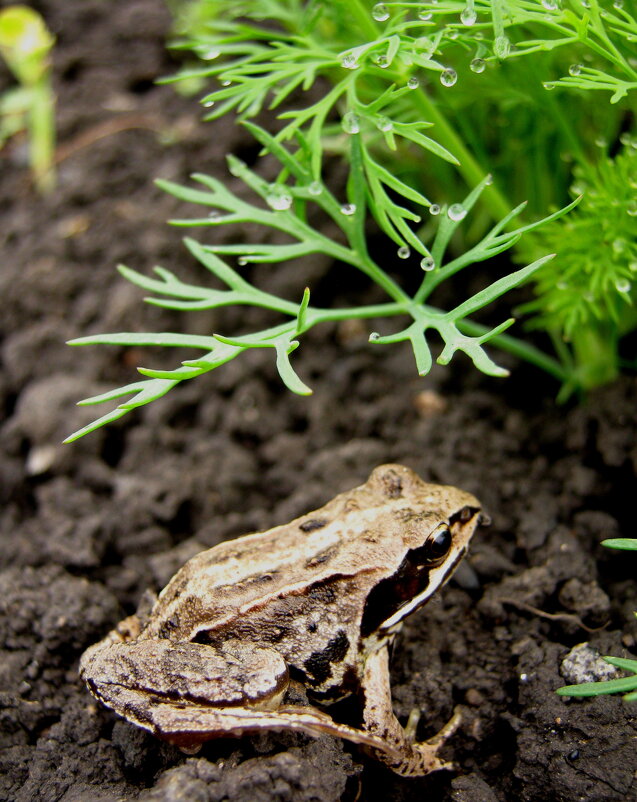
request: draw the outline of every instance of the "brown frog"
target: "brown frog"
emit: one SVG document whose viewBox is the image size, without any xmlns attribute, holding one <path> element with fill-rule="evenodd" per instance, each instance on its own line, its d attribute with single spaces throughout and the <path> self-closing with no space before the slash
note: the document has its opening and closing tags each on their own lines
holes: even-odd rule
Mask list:
<svg viewBox="0 0 637 802">
<path fill-rule="evenodd" d="M 438 735 L 426 742 L 414 742 L 416 718 L 403 728 L 392 711 L 388 663 L 390 646 L 405 617 L 422 606 L 447 580 L 463 556 L 479 520 L 480 504 L 473 496 L 455 488 L 425 483 L 410 469 L 396 464 L 376 467 L 366 483 L 333 499 L 325 506 L 283 526 L 225 542 L 193 557 L 181 568 L 157 598 L 149 614 L 131 616 L 82 656 L 80 672 L 94 696 L 121 716 L 190 752 L 213 737 L 289 729 L 316 735 L 327 733 L 359 743 L 400 775 L 421 775 L 448 766 L 436 753 L 460 722 L 457 714 Z M 363 722 L 360 728 L 336 722 L 320 707 L 353 693 L 360 698 Z M 291 680 L 303 683 L 312 705 L 283 704 Z"/>
</svg>

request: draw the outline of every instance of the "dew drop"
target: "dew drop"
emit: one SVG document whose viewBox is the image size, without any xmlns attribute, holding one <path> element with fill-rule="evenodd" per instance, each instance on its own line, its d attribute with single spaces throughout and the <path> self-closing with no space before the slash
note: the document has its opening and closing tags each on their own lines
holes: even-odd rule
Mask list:
<svg viewBox="0 0 637 802">
<path fill-rule="evenodd" d="M 360 121 L 358 115 L 351 111 L 348 111 L 344 116 L 342 120 L 342 127 L 345 132 L 349 134 L 355 134 L 359 133 L 360 129 Z"/>
<path fill-rule="evenodd" d="M 340 208 L 341 213 L 346 216 L 352 216 L 356 211 L 356 205 L 352 203 L 345 203 Z"/>
<path fill-rule="evenodd" d="M 379 117 L 376 121 L 377 128 L 383 132 L 389 132 L 393 130 L 393 123 L 388 117 L 382 116 L 384 117 Z"/>
<path fill-rule="evenodd" d="M 498 58 L 503 59 L 507 57 L 510 53 L 511 45 L 510 41 L 507 36 L 501 35 L 497 36 L 494 42 L 494 50 L 495 54 Z"/>
<path fill-rule="evenodd" d="M 434 14 L 430 11 L 425 10 L 418 13 L 418 19 L 421 21 L 426 22 L 431 20 Z"/>
<path fill-rule="evenodd" d="M 467 213 L 467 211 L 460 203 L 456 203 L 451 205 L 448 209 L 447 214 L 452 221 L 457 222 L 463 220 Z"/>
<path fill-rule="evenodd" d="M 381 3 L 377 3 L 372 9 L 372 17 L 377 21 L 382 22 L 387 20 L 390 15 L 387 6 Z"/>
<path fill-rule="evenodd" d="M 491 173 L 488 173 L 484 180 L 486 186 L 490 186 L 493 185 L 493 177 Z"/>
<path fill-rule="evenodd" d="M 600 136 L 595 139 L 595 145 L 600 148 L 606 148 L 608 143 L 606 139 L 605 138 Z"/>
<path fill-rule="evenodd" d="M 410 248 L 407 246 L 402 246 L 397 250 L 397 254 L 398 258 L 402 259 L 406 259 L 410 257 L 411 252 Z"/>
<path fill-rule="evenodd" d="M 627 203 L 626 207 L 626 211 L 628 215 L 633 217 L 637 216 L 637 200 L 632 200 Z"/>
<path fill-rule="evenodd" d="M 626 240 L 622 238 L 616 238 L 612 243 L 612 248 L 615 254 L 620 254 L 624 252 L 626 248 Z"/>
<path fill-rule="evenodd" d="M 371 332 L 369 336 L 369 342 L 375 342 L 379 340 L 381 335 L 377 332 Z"/>
<path fill-rule="evenodd" d="M 359 64 L 355 55 L 350 53 L 343 56 L 341 60 L 341 66 L 346 69 L 354 70 L 358 68 Z"/>
<path fill-rule="evenodd" d="M 420 267 L 421 267 L 423 271 L 428 272 L 434 270 L 436 265 L 434 260 L 431 256 L 427 256 L 422 259 L 420 263 Z"/>
<path fill-rule="evenodd" d="M 210 108 L 214 106 L 215 105 L 215 101 L 211 100 L 207 100 L 209 101 L 204 101 L 202 105 L 206 108 Z"/>
<path fill-rule="evenodd" d="M 441 208 L 439 204 L 431 204 L 429 207 L 429 213 L 434 216 L 436 216 L 440 214 Z"/>
<path fill-rule="evenodd" d="M 572 64 L 569 68 L 568 72 L 571 77 L 576 77 L 580 75 L 582 69 L 582 65 L 578 64 Z"/>
<path fill-rule="evenodd" d="M 410 89 L 417 89 L 419 86 L 419 82 L 418 78 L 414 77 L 409 78 L 409 79 L 407 83 L 407 87 Z"/>
<path fill-rule="evenodd" d="M 321 194 L 323 190 L 322 184 L 318 181 L 314 181 L 309 184 L 308 189 L 309 194 L 313 196 L 317 196 Z"/>
<path fill-rule="evenodd" d="M 620 10 L 623 8 L 624 4 L 624 0 L 614 0 L 613 5 L 613 6 L 616 10 Z"/>
<path fill-rule="evenodd" d="M 621 278 L 616 280 L 615 287 L 619 293 L 628 293 L 630 290 L 632 285 L 627 279 Z"/>
<path fill-rule="evenodd" d="M 555 89 L 556 85 L 554 82 L 543 82 L 543 88 L 548 91 L 551 91 Z"/>
<path fill-rule="evenodd" d="M 247 265 L 249 261 L 248 257 L 244 256 L 240 256 L 237 260 L 238 265 L 243 266 Z"/>
<path fill-rule="evenodd" d="M 474 25 L 477 19 L 477 14 L 474 9 L 472 5 L 467 5 L 461 13 L 460 18 L 462 24 L 468 27 Z"/>
<path fill-rule="evenodd" d="M 458 38 L 459 34 L 459 32 L 455 29 L 449 29 L 451 30 L 447 30 L 447 38 L 453 41 L 454 41 Z"/>
<path fill-rule="evenodd" d="M 274 186 L 266 197 L 266 202 L 274 211 L 285 211 L 291 207 L 293 200 L 291 195 L 283 189 Z"/>
<path fill-rule="evenodd" d="M 231 85 L 232 81 L 228 79 L 221 81 L 221 85 L 224 87 L 227 87 Z"/>
<path fill-rule="evenodd" d="M 377 59 L 376 60 L 376 65 L 382 69 L 387 69 L 385 68 L 389 67 L 390 63 L 386 55 L 379 55 Z"/>
<path fill-rule="evenodd" d="M 211 210 L 208 215 L 208 219 L 213 220 L 219 219 L 221 215 L 219 211 L 217 210 Z"/>
<path fill-rule="evenodd" d="M 220 50 L 212 48 L 200 53 L 200 58 L 204 60 L 215 60 L 220 54 Z"/>
<path fill-rule="evenodd" d="M 541 0 L 541 4 L 545 10 L 552 11 L 556 11 L 559 7 L 559 3 L 555 0 Z"/>
<path fill-rule="evenodd" d="M 447 87 L 451 87 L 455 85 L 457 81 L 457 75 L 456 71 L 451 68 L 445 68 L 440 74 L 440 81 L 443 86 Z"/>
<path fill-rule="evenodd" d="M 470 63 L 470 67 L 471 71 L 477 74 L 483 73 L 486 67 L 486 63 L 484 59 L 480 58 L 474 58 Z"/>
</svg>

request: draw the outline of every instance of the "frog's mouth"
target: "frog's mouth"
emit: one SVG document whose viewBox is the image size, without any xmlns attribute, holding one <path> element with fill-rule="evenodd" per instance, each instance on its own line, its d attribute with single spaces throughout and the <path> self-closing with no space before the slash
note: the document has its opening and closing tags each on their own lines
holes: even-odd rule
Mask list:
<svg viewBox="0 0 637 802">
<path fill-rule="evenodd" d="M 382 580 L 370 593 L 366 602 L 361 625 L 361 633 L 364 638 L 376 633 L 381 639 L 391 636 L 399 627 L 403 619 L 424 605 L 449 578 L 465 555 L 472 534 L 475 528 L 480 511 L 472 508 L 469 515 L 450 521 L 453 534 L 450 547 L 446 555 L 437 563 L 432 563 L 426 559 L 423 547 L 411 550 L 393 575 Z"/>
</svg>

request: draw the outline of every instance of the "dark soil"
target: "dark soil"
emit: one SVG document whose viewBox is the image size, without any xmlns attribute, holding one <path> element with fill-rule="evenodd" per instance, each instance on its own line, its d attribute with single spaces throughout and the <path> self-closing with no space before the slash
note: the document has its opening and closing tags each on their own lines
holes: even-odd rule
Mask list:
<svg viewBox="0 0 637 802">
<path fill-rule="evenodd" d="M 234 331 L 255 321 L 245 310 L 222 317 L 205 312 L 186 320 L 140 304 L 141 293 L 115 274 L 118 261 L 147 272 L 155 264 L 196 272 L 175 231 L 164 224 L 179 204 L 153 187 L 155 175 L 184 182 L 194 169 L 225 177 L 224 153 L 231 151 L 253 161 L 257 149 L 232 121 L 202 125 L 196 103 L 152 82 L 175 68 L 164 48 L 169 19 L 159 0 L 37 2 L 58 38 L 55 59 L 60 151 L 59 187 L 49 199 L 36 198 L 29 185 L 20 142 L 2 152 L 0 296 L 3 300 L 0 399 L 4 411 L 0 447 L 1 539 L 0 564 L 0 798 L 19 802 L 99 800 L 328 800 L 347 799 L 428 800 L 617 801 L 637 798 L 636 708 L 618 698 L 567 701 L 552 692 L 572 677 L 561 674 L 561 662 L 573 646 L 586 641 L 602 653 L 629 656 L 637 637 L 635 559 L 598 546 L 606 536 L 634 536 L 637 383 L 627 379 L 595 395 L 579 408 L 554 406 L 555 386 L 530 368 L 512 363 L 512 378 L 491 381 L 463 362 L 419 380 L 407 350 L 369 347 L 364 332 L 329 327 L 307 337 L 294 359 L 300 374 L 316 388 L 312 398 L 294 397 L 281 386 L 268 354 L 250 354 L 69 447 L 59 441 L 93 415 L 74 408 L 77 399 L 134 379 L 136 364 L 178 365 L 176 353 L 154 355 L 118 348 L 70 349 L 63 341 L 95 331 L 149 330 Z M 135 607 L 146 587 L 160 589 L 188 556 L 225 538 L 285 522 L 364 480 L 373 467 L 388 460 L 410 465 L 426 479 L 457 485 L 478 495 L 494 520 L 476 535 L 468 564 L 433 602 L 409 621 L 393 652 L 393 688 L 396 713 L 404 720 L 415 705 L 423 709 L 418 737 L 427 738 L 449 718 L 456 703 L 465 706 L 464 724 L 446 748 L 458 771 L 402 780 L 342 741 L 281 734 L 208 743 L 198 757 L 188 757 L 99 707 L 76 677 L 79 655 Z M 303 271 L 297 264 L 260 272 L 262 285 L 297 299 L 307 280 L 325 291 L 325 265 L 318 261 Z"/>
</svg>

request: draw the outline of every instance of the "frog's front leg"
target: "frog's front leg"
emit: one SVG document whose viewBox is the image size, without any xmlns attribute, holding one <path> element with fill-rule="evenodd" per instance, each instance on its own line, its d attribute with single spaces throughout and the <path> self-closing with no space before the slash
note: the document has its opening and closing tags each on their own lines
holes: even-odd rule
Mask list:
<svg viewBox="0 0 637 802">
<path fill-rule="evenodd" d="M 392 711 L 388 648 L 385 646 L 370 654 L 366 661 L 362 685 L 364 696 L 363 720 L 365 729 L 380 738 L 388 746 L 385 751 L 374 750 L 376 757 L 397 773 L 406 776 L 422 776 L 436 770 L 453 768 L 453 764 L 443 761 L 437 756 L 437 752 L 449 736 L 453 734 L 460 724 L 460 716 L 457 712 L 439 733 L 426 742 L 414 742 L 413 735 L 417 721 L 412 724 L 411 720 L 405 730 Z"/>
<path fill-rule="evenodd" d="M 121 634 L 115 631 L 85 652 L 80 662 L 80 673 L 95 697 L 123 717 L 190 752 L 209 739 L 232 735 L 239 736 L 266 730 L 296 730 L 314 736 L 326 734 L 344 738 L 374 749 L 386 749 L 380 737 L 334 722 L 329 716 L 310 706 L 279 706 L 289 683 L 287 666 L 282 656 L 272 649 L 258 647 L 248 642 L 233 640 L 217 646 L 188 642 L 173 642 L 163 639 L 121 641 Z"/>
</svg>

